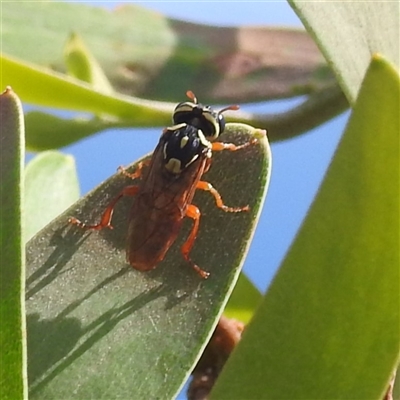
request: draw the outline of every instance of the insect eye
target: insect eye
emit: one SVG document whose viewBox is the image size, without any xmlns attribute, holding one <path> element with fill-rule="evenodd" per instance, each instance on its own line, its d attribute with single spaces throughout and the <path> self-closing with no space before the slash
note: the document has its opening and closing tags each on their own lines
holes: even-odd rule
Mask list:
<svg viewBox="0 0 400 400">
<path fill-rule="evenodd" d="M 225 124 L 226 124 L 224 116 L 220 113 L 218 115 L 219 132 L 219 134 L 223 132 L 224 132 L 225 128 Z"/>
</svg>

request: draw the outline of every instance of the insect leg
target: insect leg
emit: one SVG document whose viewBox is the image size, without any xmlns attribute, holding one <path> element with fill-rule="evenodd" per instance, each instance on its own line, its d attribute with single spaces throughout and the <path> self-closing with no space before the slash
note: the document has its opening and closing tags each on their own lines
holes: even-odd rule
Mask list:
<svg viewBox="0 0 400 400">
<path fill-rule="evenodd" d="M 82 222 L 74 217 L 70 217 L 68 221 L 70 223 L 78 226 L 86 230 L 100 230 L 104 228 L 108 228 L 113 229 L 111 222 L 113 212 L 117 202 L 124 196 L 134 196 L 138 192 L 139 186 L 127 186 L 116 196 L 113 198 L 103 213 L 100 222 L 97 224 L 92 225 L 88 225 Z"/>
<path fill-rule="evenodd" d="M 194 220 L 194 224 L 190 233 L 187 239 L 181 248 L 181 252 L 185 260 L 190 263 L 197 273 L 204 279 L 208 278 L 209 273 L 203 270 L 194 263 L 189 256 L 192 249 L 197 236 L 197 232 L 198 232 L 201 213 L 197 207 L 191 204 L 187 207 L 186 216 L 191 218 Z"/>
<path fill-rule="evenodd" d="M 215 151 L 220 151 L 224 150 L 235 151 L 239 150 L 254 144 L 257 142 L 257 139 L 253 139 L 241 145 L 236 145 L 232 143 L 217 142 L 213 142 L 212 145 L 212 150 Z"/>
<path fill-rule="evenodd" d="M 132 173 L 127 172 L 125 168 L 121 166 L 118 167 L 118 172 L 122 173 L 123 175 L 128 177 L 132 179 L 140 178 L 142 174 L 143 167 L 148 165 L 150 162 L 150 160 L 147 160 L 143 162 L 139 162 L 137 169 Z"/>
<path fill-rule="evenodd" d="M 223 211 L 228 212 L 239 212 L 246 211 L 250 210 L 248 205 L 243 207 L 229 207 L 224 204 L 220 194 L 219 193 L 211 184 L 205 181 L 199 181 L 197 184 L 196 188 L 210 192 L 214 197 L 216 202 L 217 207 L 221 208 Z"/>
</svg>

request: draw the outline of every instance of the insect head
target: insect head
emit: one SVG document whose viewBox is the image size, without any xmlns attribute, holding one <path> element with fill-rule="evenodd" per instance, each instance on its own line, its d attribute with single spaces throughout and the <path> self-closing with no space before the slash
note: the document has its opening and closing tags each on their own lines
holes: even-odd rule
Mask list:
<svg viewBox="0 0 400 400">
<path fill-rule="evenodd" d="M 213 110 L 210 106 L 199 103 L 193 92 L 187 91 L 187 95 L 191 101 L 181 102 L 176 107 L 173 114 L 173 120 L 174 124 L 186 123 L 187 124 L 195 127 L 201 130 L 206 138 L 211 141 L 215 140 L 225 129 L 225 119 L 222 113 L 228 110 L 236 110 L 240 107 L 236 105 L 229 106 L 219 111 Z"/>
</svg>

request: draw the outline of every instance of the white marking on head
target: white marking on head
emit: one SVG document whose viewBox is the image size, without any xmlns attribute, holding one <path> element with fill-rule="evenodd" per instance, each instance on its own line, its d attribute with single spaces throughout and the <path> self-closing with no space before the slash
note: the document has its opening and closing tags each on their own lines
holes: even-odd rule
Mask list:
<svg viewBox="0 0 400 400">
<path fill-rule="evenodd" d="M 203 111 L 202 115 L 212 126 L 214 131 L 213 134 L 210 135 L 210 138 L 215 139 L 220 135 L 220 127 L 218 119 L 218 115 L 217 113 L 217 118 L 212 114 L 211 109 L 207 109 Z"/>
<path fill-rule="evenodd" d="M 180 104 L 176 107 L 175 111 L 180 112 L 192 112 L 193 110 L 196 106 L 196 104 L 191 102 L 185 102 Z"/>
</svg>

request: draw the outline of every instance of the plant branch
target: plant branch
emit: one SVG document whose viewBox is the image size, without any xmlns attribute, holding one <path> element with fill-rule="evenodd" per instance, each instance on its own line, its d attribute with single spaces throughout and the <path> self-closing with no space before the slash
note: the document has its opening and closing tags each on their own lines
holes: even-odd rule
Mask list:
<svg viewBox="0 0 400 400">
<path fill-rule="evenodd" d="M 339 86 L 336 84 L 324 88 L 319 91 L 312 94 L 300 105 L 286 112 L 277 114 L 267 114 L 235 113 L 235 121 L 242 121 L 254 126 L 267 129 L 270 142 L 286 140 L 300 135 L 324 123 L 345 111 L 349 106 L 348 101 Z"/>
</svg>

